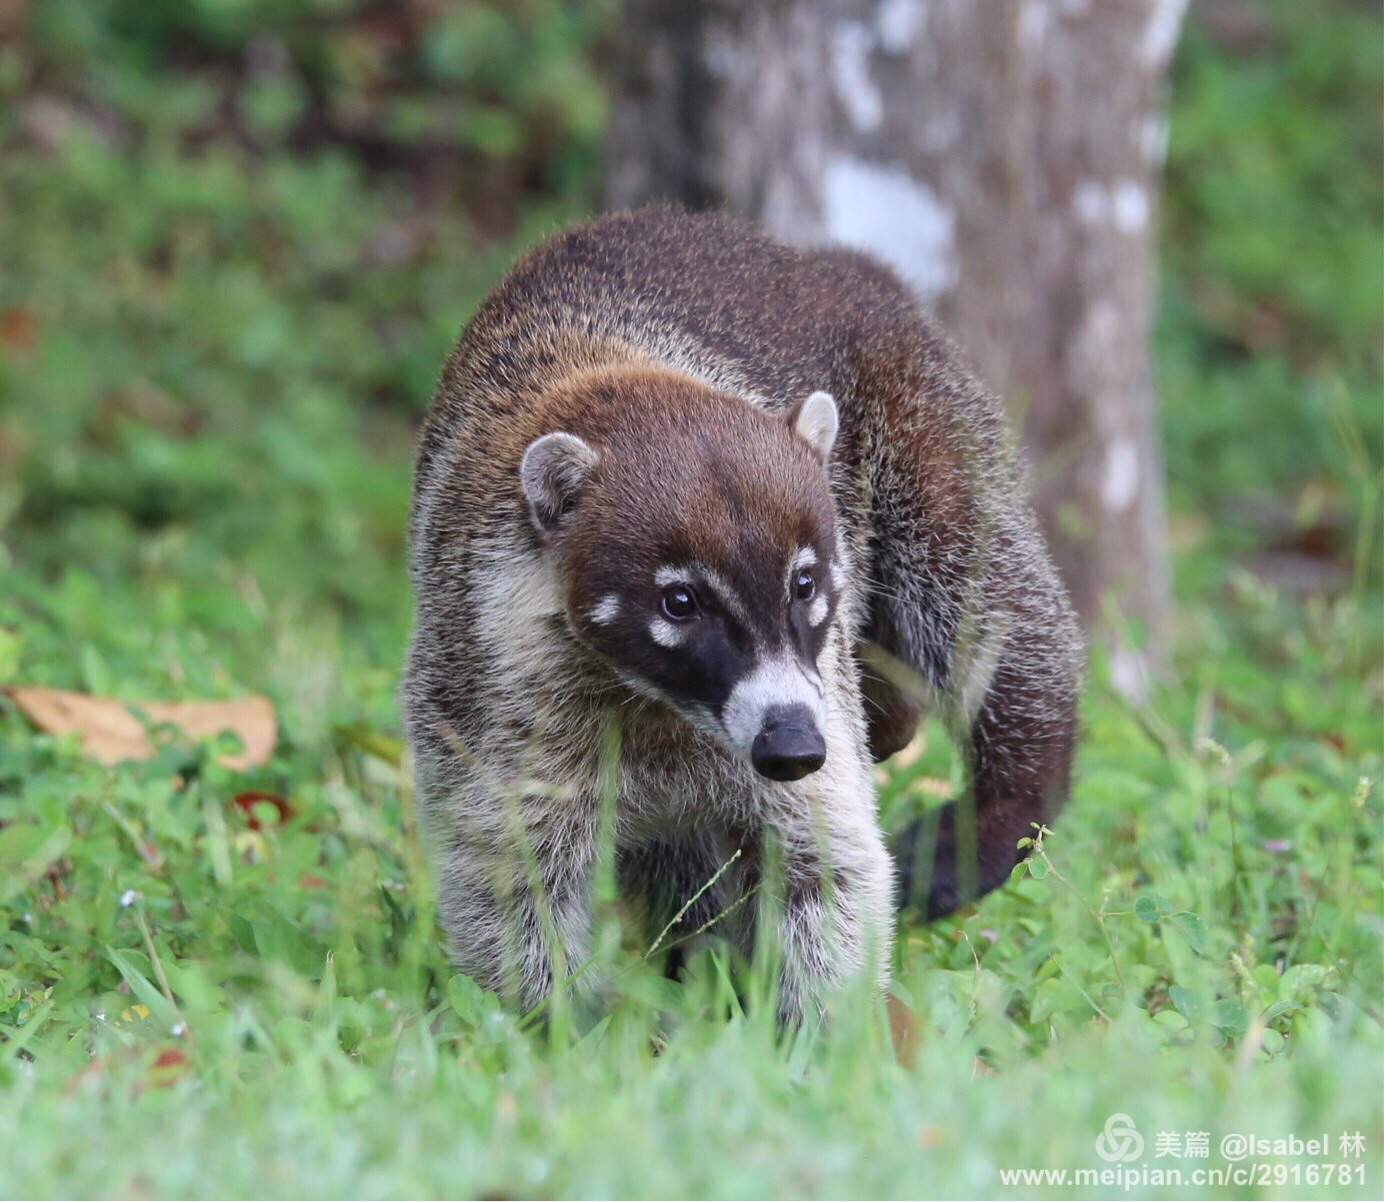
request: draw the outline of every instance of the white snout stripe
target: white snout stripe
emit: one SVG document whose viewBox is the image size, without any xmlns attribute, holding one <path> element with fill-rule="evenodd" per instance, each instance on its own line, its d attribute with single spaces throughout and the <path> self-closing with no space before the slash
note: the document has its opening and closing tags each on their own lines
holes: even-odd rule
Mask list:
<svg viewBox="0 0 1384 1202">
<path fill-rule="evenodd" d="M 793 656 L 783 655 L 758 664 L 752 672 L 735 685 L 723 709 L 722 722 L 728 743 L 740 754 L 748 755 L 755 739 L 763 727 L 766 712 L 772 708 L 803 706 L 811 713 L 820 731 L 825 729 L 826 705 L 820 680 L 810 675 Z"/>
</svg>

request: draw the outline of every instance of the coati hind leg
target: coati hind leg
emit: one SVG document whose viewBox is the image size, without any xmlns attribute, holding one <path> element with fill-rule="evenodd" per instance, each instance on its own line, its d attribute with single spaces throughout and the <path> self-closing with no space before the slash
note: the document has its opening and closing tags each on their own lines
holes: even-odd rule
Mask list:
<svg viewBox="0 0 1384 1202">
<path fill-rule="evenodd" d="M 894 841 L 905 904 L 936 918 L 1004 883 L 1023 855 L 1016 843 L 1056 815 L 1068 791 L 1076 724 L 1076 704 L 1083 659 L 1076 620 L 1022 494 L 1018 474 L 1004 449 L 995 403 L 956 368 L 913 377 L 901 393 L 897 365 L 880 387 L 891 395 L 871 440 L 874 468 L 869 613 L 863 637 L 882 652 L 868 667 L 894 690 L 920 704 L 934 701 L 968 763 L 970 783 L 966 794 L 906 829 Z M 881 751 L 900 738 L 881 729 Z M 934 342 L 930 357 L 942 360 L 947 352 Z"/>
<path fill-rule="evenodd" d="M 860 676 L 860 687 L 867 727 L 867 744 L 871 759 L 877 763 L 882 762 L 905 748 L 915 736 L 925 709 L 922 698 L 915 695 L 908 685 L 892 682 L 887 665 L 888 655 L 872 644 L 862 644 L 856 648 L 856 661 Z"/>
</svg>

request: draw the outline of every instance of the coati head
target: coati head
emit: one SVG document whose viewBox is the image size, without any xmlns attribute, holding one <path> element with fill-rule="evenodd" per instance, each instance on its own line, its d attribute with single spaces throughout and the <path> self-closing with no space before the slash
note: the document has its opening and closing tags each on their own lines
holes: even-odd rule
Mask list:
<svg viewBox="0 0 1384 1202">
<path fill-rule="evenodd" d="M 837 603 L 834 514 L 825 468 L 838 428 L 837 408 L 830 394 L 815 391 L 783 414 L 771 414 L 668 370 L 622 369 L 588 377 L 549 400 L 542 418 L 549 431 L 527 443 L 520 466 L 520 484 L 545 554 L 559 557 L 570 626 L 578 638 L 603 656 L 629 685 L 664 702 L 776 781 L 796 780 L 820 768 L 825 760 L 825 696 L 817 665 Z"/>
</svg>

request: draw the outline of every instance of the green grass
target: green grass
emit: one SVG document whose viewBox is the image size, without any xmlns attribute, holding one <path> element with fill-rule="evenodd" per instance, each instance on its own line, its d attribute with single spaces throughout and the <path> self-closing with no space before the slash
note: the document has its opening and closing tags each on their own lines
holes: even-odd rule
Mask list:
<svg viewBox="0 0 1384 1202">
<path fill-rule="evenodd" d="M 587 27 L 492 13 L 423 58 L 358 59 L 355 4 L 231 5 L 39 5 L 43 35 L 23 54 L 0 43 L 0 679 L 142 698 L 271 695 L 282 733 L 271 764 L 233 778 L 207 749 L 169 743 L 152 762 L 102 769 L 0 705 L 0 1196 L 1108 1196 L 1120 1185 L 1004 1185 L 1001 1169 L 1105 1169 L 1094 1143 L 1111 1113 L 1129 1114 L 1147 1141 L 1140 1164 L 1187 1173 L 1183 1187 L 1136 1183 L 1133 1196 L 1374 1196 L 1384 1189 L 1384 988 L 1380 805 L 1384 638 L 1380 622 L 1380 223 L 1378 18 L 1358 6 L 1270 5 L 1255 37 L 1193 33 L 1175 77 L 1159 365 L 1178 553 L 1177 672 L 1142 708 L 1120 702 L 1095 663 L 1074 800 L 1028 870 L 973 912 L 900 932 L 895 992 L 912 1009 L 910 1052 L 897 1056 L 881 1006 L 862 996 L 839 999 L 832 1029 L 785 1040 L 773 1027 L 764 980 L 704 953 L 680 986 L 653 975 L 606 905 L 599 940 L 616 987 L 607 1019 L 589 1029 L 564 1014 L 526 1025 L 449 968 L 415 831 L 393 697 L 408 615 L 402 544 L 412 427 L 454 331 L 513 253 L 585 206 L 596 117 L 555 124 L 532 62 L 588 97 Z M 1270 1156 L 1263 1186 L 1192 1186 L 1227 1134 L 1312 1138 L 1325 1131 L 1334 1144 L 1326 1159 Z M 514 199 L 502 223 L 456 178 L 423 196 L 437 98 L 471 107 L 446 150 Z M 318 109 L 355 113 L 404 157 L 386 171 L 342 131 L 295 143 Z M 919 802 L 918 778 L 953 775 L 954 757 L 936 736 L 922 757 L 883 785 L 888 815 Z M 246 48 L 272 8 L 289 66 L 251 79 Z M 1259 556 L 1293 553 L 1318 581 L 1306 594 L 1266 583 Z M 1209 1133 L 1208 1160 L 1155 1157 L 1157 1133 Z M 288 799 L 290 815 L 230 802 L 252 788 Z M 1343 1189 L 1309 1165 L 1365 1165 Z M 1365 1157 L 1341 1156 L 1338 1136 L 1359 1130 Z"/>
</svg>

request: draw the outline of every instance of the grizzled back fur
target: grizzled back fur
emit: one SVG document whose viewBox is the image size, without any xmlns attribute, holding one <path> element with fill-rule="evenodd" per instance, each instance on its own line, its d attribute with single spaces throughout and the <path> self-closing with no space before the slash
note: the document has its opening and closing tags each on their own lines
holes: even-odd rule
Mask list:
<svg viewBox="0 0 1384 1202">
<path fill-rule="evenodd" d="M 1004 882 L 1033 823 L 1051 819 L 1067 793 L 1082 659 L 1077 627 L 1025 500 L 999 411 L 895 277 L 854 252 L 793 250 L 730 218 L 657 209 L 601 218 L 550 240 L 518 265 L 477 312 L 446 364 L 420 445 L 409 529 L 416 618 L 402 693 L 423 808 L 440 849 L 442 914 L 463 969 L 528 1003 L 541 996 L 585 945 L 597 791 L 614 787 L 621 883 L 655 910 L 684 903 L 732 857 L 739 866 L 701 904 L 713 908 L 760 884 L 757 855 L 768 839 L 785 849 L 783 1006 L 794 1013 L 855 970 L 882 974 L 896 880 L 877 827 L 869 766 L 909 741 L 925 706 L 938 706 L 968 758 L 968 794 L 895 840 L 904 902 L 935 916 Z M 600 760 L 611 722 L 622 732 L 617 766 Z"/>
</svg>

